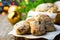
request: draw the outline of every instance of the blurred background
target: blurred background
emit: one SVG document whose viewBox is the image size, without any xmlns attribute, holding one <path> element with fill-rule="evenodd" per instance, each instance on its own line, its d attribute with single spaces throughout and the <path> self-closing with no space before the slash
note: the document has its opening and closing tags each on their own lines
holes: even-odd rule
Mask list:
<svg viewBox="0 0 60 40">
<path fill-rule="evenodd" d="M 49 3 L 47 2 L 51 3 L 55 3 L 54 2 L 59 0 L 0 0 L 0 12 L 7 12 L 10 6 L 15 5 L 19 7 L 21 7 L 20 12 L 24 12 L 27 13 L 30 9 L 34 8 L 38 5 L 42 3 Z M 32 3 L 33 3 L 33 4 L 32 5 Z"/>
<path fill-rule="evenodd" d="M 34 10 L 34 8 L 38 5 L 43 3 L 54 3 L 55 1 L 59 1 L 59 0 L 0 0 L 0 40 L 14 40 L 12 36 L 11 37 L 10 36 L 8 36 L 8 33 L 12 30 L 14 24 L 17 23 L 18 21 L 20 21 L 20 20 L 25 20 L 26 17 L 26 18 L 29 10 Z M 14 17 L 10 19 L 10 17 L 12 17 L 14 15 Z M 11 10 L 9 10 L 10 8 Z M 15 17 L 15 19 L 13 19 Z M 16 13 L 14 14 L 14 13 Z M 12 10 L 13 10 L 13 11 Z M 9 16 L 8 16 L 9 15 Z M 19 17 L 18 17 L 19 16 Z"/>
</svg>

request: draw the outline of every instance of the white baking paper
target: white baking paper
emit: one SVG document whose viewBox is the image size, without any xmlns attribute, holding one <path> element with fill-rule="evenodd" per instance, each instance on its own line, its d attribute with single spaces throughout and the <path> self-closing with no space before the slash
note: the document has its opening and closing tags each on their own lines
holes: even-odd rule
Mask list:
<svg viewBox="0 0 60 40">
<path fill-rule="evenodd" d="M 55 13 L 43 12 L 31 11 L 29 11 L 27 17 L 35 16 L 39 14 L 43 14 L 48 15 L 51 19 L 52 17 L 52 19 L 56 17 L 57 13 Z"/>
</svg>

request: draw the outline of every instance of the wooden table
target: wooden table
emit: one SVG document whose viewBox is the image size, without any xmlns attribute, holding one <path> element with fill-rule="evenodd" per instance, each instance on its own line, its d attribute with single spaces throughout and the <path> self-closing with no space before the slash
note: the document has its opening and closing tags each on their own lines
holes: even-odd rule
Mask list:
<svg viewBox="0 0 60 40">
<path fill-rule="evenodd" d="M 8 36 L 8 34 L 13 28 L 13 26 L 9 23 L 7 18 L 7 14 L 3 15 L 0 13 L 0 40 L 11 40 L 10 36 Z"/>
<path fill-rule="evenodd" d="M 44 38 L 43 38 L 31 39 L 20 37 L 18 37 L 14 36 L 14 39 L 17 40 L 49 40 Z M 60 35 L 59 33 L 56 37 L 55 35 L 55 38 L 52 40 L 60 40 Z"/>
</svg>

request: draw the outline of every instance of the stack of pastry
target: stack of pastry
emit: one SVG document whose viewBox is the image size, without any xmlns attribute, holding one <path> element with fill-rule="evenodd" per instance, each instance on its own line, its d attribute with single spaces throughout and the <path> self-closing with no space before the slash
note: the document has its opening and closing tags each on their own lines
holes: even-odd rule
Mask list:
<svg viewBox="0 0 60 40">
<path fill-rule="evenodd" d="M 48 15 L 45 15 L 45 14 L 39 14 L 35 16 L 29 17 L 25 20 L 25 22 L 22 22 L 22 24 L 23 24 L 22 26 L 19 26 L 19 27 L 17 26 L 18 28 L 16 29 L 16 33 L 20 35 L 23 34 L 29 33 L 33 35 L 39 36 L 38 35 L 42 35 L 48 32 L 51 32 L 56 30 L 54 26 L 54 23 L 60 24 L 60 11 L 58 11 L 58 7 L 55 4 L 52 4 L 52 3 L 45 3 L 45 4 L 41 4 L 41 5 L 39 5 L 36 7 L 35 11 L 37 11 L 37 12 L 49 12 L 49 13 L 56 13 L 57 14 L 53 22 L 51 19 Z M 29 24 L 27 27 L 26 23 Z M 23 31 L 20 31 L 22 29 Z M 19 24 L 21 24 L 20 22 Z M 24 27 L 23 25 L 25 25 Z M 27 22 L 25 23 L 25 22 Z M 24 23 L 25 23 L 25 24 Z M 23 29 L 24 29 L 24 30 Z M 23 33 L 22 33 L 23 32 Z"/>
<path fill-rule="evenodd" d="M 49 16 L 45 15 L 38 14 L 37 16 L 33 17 L 29 17 L 24 21 L 20 21 L 19 23 L 15 24 L 14 28 L 15 27 L 17 28 L 15 29 L 17 34 L 17 35 L 28 34 L 29 33 L 36 36 L 42 35 L 48 32 L 55 31 L 55 28 Z M 16 27 L 16 25 L 17 25 L 17 26 Z"/>
</svg>

